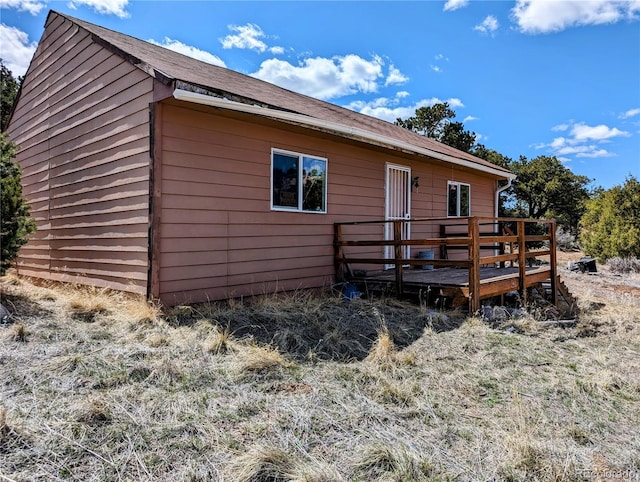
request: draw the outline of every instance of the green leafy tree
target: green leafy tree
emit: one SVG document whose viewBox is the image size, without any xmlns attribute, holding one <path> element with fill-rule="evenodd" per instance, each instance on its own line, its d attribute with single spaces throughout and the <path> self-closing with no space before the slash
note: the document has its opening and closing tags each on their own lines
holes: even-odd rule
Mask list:
<svg viewBox="0 0 640 482">
<path fill-rule="evenodd" d="M 21 79 L 14 78 L 12 72 L 6 67 L 0 58 L 0 130 L 3 131 L 6 129 L 11 110 L 19 89 Z"/>
<path fill-rule="evenodd" d="M 23 196 L 21 181 L 21 170 L 19 165 L 13 161 L 18 147 L 8 139 L 6 133 L 0 133 L 0 202 L 1 206 L 0 229 L 0 249 L 1 253 L 0 266 L 0 275 L 4 275 L 13 262 L 19 250 L 27 241 L 28 235 L 35 231 L 35 224 L 29 214 L 30 209 Z"/>
<path fill-rule="evenodd" d="M 601 190 L 595 197 L 586 203 L 586 211 L 580 222 L 581 230 L 579 238 L 581 247 L 586 254 L 597 258 L 602 261 L 615 257 L 640 257 L 640 182 L 632 176 L 626 179 L 624 185 L 614 187 L 605 191 Z"/>
<path fill-rule="evenodd" d="M 511 169 L 517 176 L 513 183 L 513 193 L 515 197 L 515 215 L 538 219 L 549 217 L 554 217 L 572 232 L 576 234 L 579 221 L 585 211 L 585 204 L 589 197 L 587 186 L 591 180 L 585 176 L 575 175 L 571 170 L 567 168 L 554 156 L 539 156 L 530 160 L 522 155 L 519 160 L 511 163 Z"/>
<path fill-rule="evenodd" d="M 470 131 L 464 129 L 464 125 L 460 122 L 456 122 L 452 121 L 456 114 L 450 107 L 448 102 L 417 108 L 414 115 L 405 120 L 398 118 L 395 124 L 415 132 L 466 152 L 470 152 L 474 145 L 476 138 L 476 134 Z"/>
</svg>

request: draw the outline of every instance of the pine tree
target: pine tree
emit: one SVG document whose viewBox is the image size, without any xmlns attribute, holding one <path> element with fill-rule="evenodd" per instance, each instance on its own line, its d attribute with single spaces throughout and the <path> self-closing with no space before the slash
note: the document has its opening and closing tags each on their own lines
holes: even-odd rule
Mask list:
<svg viewBox="0 0 640 482">
<path fill-rule="evenodd" d="M 0 57 L 0 130 L 4 131 L 7 127 L 8 120 L 12 109 L 13 104 L 18 93 L 21 81 L 20 77 L 16 79 L 8 68 L 4 64 L 3 60 Z"/>
<path fill-rule="evenodd" d="M 36 229 L 34 221 L 30 218 L 30 208 L 22 194 L 21 175 L 21 170 L 19 165 L 13 161 L 18 147 L 9 140 L 5 133 L 0 133 L 0 201 L 1 206 L 0 223 L 0 249 L 1 253 L 0 264 L 0 275 L 4 275 L 7 269 L 11 266 L 17 255 L 19 250 L 27 241 L 29 234 L 33 233 Z"/>
<path fill-rule="evenodd" d="M 603 261 L 615 257 L 640 257 L 640 182 L 631 175 L 622 186 L 615 186 L 608 190 L 600 192 L 595 198 L 587 202 L 587 209 L 581 221 L 580 245 L 584 252 Z"/>
</svg>

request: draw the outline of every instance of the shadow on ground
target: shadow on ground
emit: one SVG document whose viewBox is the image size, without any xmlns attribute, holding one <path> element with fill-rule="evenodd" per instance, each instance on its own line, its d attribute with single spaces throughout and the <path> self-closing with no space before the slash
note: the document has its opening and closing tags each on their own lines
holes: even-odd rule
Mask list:
<svg viewBox="0 0 640 482">
<path fill-rule="evenodd" d="M 224 304 L 190 308 L 181 312 L 178 308 L 168 315 L 170 322 L 176 325 L 188 325 L 205 319 L 209 322 L 230 333 L 237 339 L 249 339 L 276 347 L 283 353 L 297 360 L 314 359 L 347 361 L 364 359 L 381 332 L 387 331 L 398 349 L 405 348 L 421 337 L 426 328 L 438 332 L 451 330 L 459 327 L 466 317 L 461 313 L 443 313 L 432 310 L 422 309 L 415 304 L 392 299 L 371 301 L 361 300 L 349 300 L 339 297 L 281 301 L 261 301 L 230 306 Z"/>
</svg>

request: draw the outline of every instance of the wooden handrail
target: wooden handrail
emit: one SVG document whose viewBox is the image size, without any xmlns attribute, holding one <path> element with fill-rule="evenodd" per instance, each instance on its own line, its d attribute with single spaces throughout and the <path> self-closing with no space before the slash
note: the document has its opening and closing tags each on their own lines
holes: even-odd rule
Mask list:
<svg viewBox="0 0 640 482">
<path fill-rule="evenodd" d="M 551 220 L 536 220 L 532 219 L 476 217 L 462 218 L 454 218 L 441 217 L 394 220 L 378 220 L 339 222 L 334 224 L 334 252 L 336 275 L 337 280 L 343 280 L 346 274 L 352 276 L 351 264 L 383 265 L 393 267 L 397 294 L 403 294 L 403 275 L 405 266 L 463 267 L 468 269 L 469 297 L 469 308 L 473 312 L 480 308 L 480 266 L 518 260 L 518 275 L 522 301 L 526 303 L 526 266 L 528 257 L 550 255 L 551 264 L 551 279 L 553 294 L 556 281 L 555 222 Z M 442 246 L 467 250 L 468 254 L 467 258 L 454 260 L 444 259 L 407 259 L 404 252 L 407 246 L 415 247 L 428 246 Z M 393 239 L 353 239 L 353 234 L 346 236 L 343 227 L 348 226 L 382 225 L 392 223 Z M 427 237 L 415 239 L 403 239 L 404 223 L 440 223 L 448 223 L 440 225 L 440 237 Z M 365 252 L 363 257 L 346 256 L 344 247 L 383 247 L 393 246 L 392 257 L 378 257 L 369 255 Z M 525 225 L 538 224 L 546 225 L 547 234 L 526 234 Z M 549 249 L 538 251 L 529 251 L 527 243 L 549 242 Z M 490 256 L 481 256 L 481 250 L 496 250 L 507 245 L 511 247 L 511 253 L 501 252 Z M 462 232 L 446 234 L 446 226 L 466 226 L 466 232 Z M 489 233 L 481 233 L 482 226 L 494 226 L 494 232 Z M 510 224 L 512 229 L 500 228 L 504 235 L 499 234 L 495 229 Z"/>
</svg>

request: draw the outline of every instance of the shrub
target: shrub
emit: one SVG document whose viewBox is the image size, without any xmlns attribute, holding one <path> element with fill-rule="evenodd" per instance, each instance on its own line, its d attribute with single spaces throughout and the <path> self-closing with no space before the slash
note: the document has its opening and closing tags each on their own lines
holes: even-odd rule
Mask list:
<svg viewBox="0 0 640 482">
<path fill-rule="evenodd" d="M 571 251 L 578 250 L 579 246 L 576 237 L 568 231 L 565 231 L 560 228 L 556 229 L 556 243 L 557 247 L 563 251 Z"/>
<path fill-rule="evenodd" d="M 12 160 L 16 153 L 18 147 L 9 140 L 6 134 L 2 133 L 0 137 L 0 180 L 1 204 L 0 227 L 1 246 L 0 275 L 4 275 L 13 262 L 19 250 L 27 241 L 28 235 L 35 231 L 35 224 L 29 214 L 30 209 L 23 196 L 21 181 L 21 170 L 19 165 Z"/>
<path fill-rule="evenodd" d="M 614 273 L 622 274 L 635 273 L 640 273 L 640 259 L 633 257 L 613 257 L 608 260 L 607 263 L 610 269 Z"/>
<path fill-rule="evenodd" d="M 596 197 L 587 203 L 587 210 L 581 221 L 582 231 L 580 235 L 580 244 L 585 253 L 602 261 L 615 257 L 640 257 L 640 182 L 632 176 L 626 179 L 624 186 L 616 186 L 609 190 L 600 192 Z"/>
</svg>

